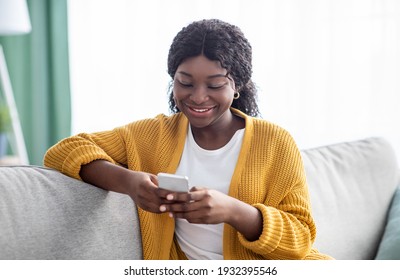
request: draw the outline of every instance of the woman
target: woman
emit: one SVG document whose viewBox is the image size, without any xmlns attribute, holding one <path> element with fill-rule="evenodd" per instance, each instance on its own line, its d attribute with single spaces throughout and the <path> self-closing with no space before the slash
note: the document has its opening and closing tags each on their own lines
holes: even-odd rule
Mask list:
<svg viewBox="0 0 400 280">
<path fill-rule="evenodd" d="M 202 20 L 190 24 L 177 34 L 171 45 L 168 58 L 168 72 L 172 79 L 170 102 L 171 116 L 159 115 L 155 118 L 142 120 L 108 131 L 90 134 L 81 134 L 65 139 L 51 148 L 45 155 L 45 165 L 104 189 L 127 194 L 132 198 L 138 207 L 142 236 L 144 259 L 323 259 L 328 257 L 311 248 L 317 230 L 310 212 L 310 205 L 304 170 L 300 154 L 291 136 L 283 129 L 267 121 L 256 118 L 259 113 L 254 85 L 251 79 L 252 69 L 252 51 L 250 45 L 239 28 L 219 20 Z M 158 188 L 157 176 L 158 172 L 173 173 L 188 176 L 192 187 L 189 193 L 178 193 Z"/>
</svg>

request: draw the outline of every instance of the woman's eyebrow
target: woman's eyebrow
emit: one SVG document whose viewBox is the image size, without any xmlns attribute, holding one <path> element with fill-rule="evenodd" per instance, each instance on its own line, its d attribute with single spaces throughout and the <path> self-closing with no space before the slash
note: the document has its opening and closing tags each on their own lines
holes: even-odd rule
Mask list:
<svg viewBox="0 0 400 280">
<path fill-rule="evenodd" d="M 227 74 L 214 74 L 216 75 L 211 75 L 207 77 L 208 79 L 217 78 L 224 77 L 222 78 L 227 78 Z"/>
<path fill-rule="evenodd" d="M 186 72 L 182 71 L 179 71 L 176 73 L 180 74 L 190 77 L 192 77 L 192 75 Z"/>
<path fill-rule="evenodd" d="M 220 77 L 227 78 L 227 74 L 213 74 L 215 75 L 211 75 L 207 76 L 207 79 L 220 78 Z M 176 73 L 181 74 L 188 77 L 193 77 L 192 75 L 184 71 L 179 71 Z"/>
</svg>

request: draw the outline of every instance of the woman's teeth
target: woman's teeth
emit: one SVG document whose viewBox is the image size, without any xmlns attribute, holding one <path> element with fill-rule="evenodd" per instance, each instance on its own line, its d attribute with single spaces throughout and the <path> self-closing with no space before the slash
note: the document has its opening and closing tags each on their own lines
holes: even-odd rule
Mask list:
<svg viewBox="0 0 400 280">
<path fill-rule="evenodd" d="M 191 108 L 193 111 L 201 113 L 211 110 L 213 108 L 203 109 L 199 109 Z"/>
</svg>

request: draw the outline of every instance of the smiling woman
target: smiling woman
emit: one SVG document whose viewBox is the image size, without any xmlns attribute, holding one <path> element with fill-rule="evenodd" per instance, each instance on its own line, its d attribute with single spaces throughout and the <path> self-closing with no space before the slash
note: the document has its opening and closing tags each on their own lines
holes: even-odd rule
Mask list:
<svg viewBox="0 0 400 280">
<path fill-rule="evenodd" d="M 312 248 L 316 234 L 301 155 L 294 140 L 288 132 L 276 125 L 253 116 L 258 110 L 252 78 L 252 47 L 238 26 L 216 19 L 205 19 L 192 22 L 181 30 L 173 39 L 168 55 L 168 72 L 174 81 L 170 97 L 172 114 L 168 116 L 163 114 L 131 123 L 111 130 L 88 134 L 82 133 L 65 139 L 51 148 L 46 154 L 45 165 L 104 189 L 129 195 L 138 207 L 142 236 L 144 259 L 244 259 L 248 260 L 265 259 L 331 259 Z M 160 188 L 156 173 L 170 173 L 187 177 L 191 187 L 189 192 L 179 192 Z"/>
</svg>

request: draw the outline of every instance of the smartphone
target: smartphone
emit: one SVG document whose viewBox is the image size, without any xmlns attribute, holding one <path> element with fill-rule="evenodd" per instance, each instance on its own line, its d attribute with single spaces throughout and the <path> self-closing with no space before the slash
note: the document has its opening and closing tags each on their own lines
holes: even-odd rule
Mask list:
<svg viewBox="0 0 400 280">
<path fill-rule="evenodd" d="M 176 192 L 188 192 L 189 190 L 189 182 L 187 177 L 185 176 L 178 175 L 165 173 L 158 173 L 157 175 L 158 179 L 159 187 L 165 189 Z"/>
</svg>

